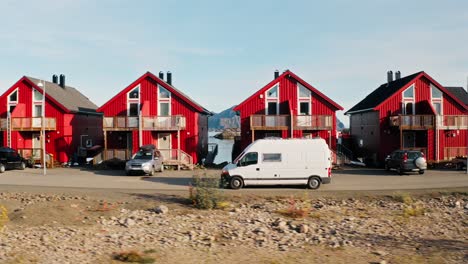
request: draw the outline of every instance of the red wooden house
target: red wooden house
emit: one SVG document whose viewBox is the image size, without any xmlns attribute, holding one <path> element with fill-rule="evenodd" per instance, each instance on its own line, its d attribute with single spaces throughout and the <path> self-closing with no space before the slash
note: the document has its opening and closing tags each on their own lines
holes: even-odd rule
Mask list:
<svg viewBox="0 0 468 264">
<path fill-rule="evenodd" d="M 345 113 L 350 116 L 350 128 L 354 143 L 354 149 L 357 155 L 366 158 L 377 165 L 383 161 L 388 154 L 397 149 L 418 149 L 425 153 L 426 159 L 430 162 L 447 161 L 458 155 L 466 155 L 468 142 L 468 107 L 466 103 L 466 90 L 455 87 L 446 88 L 442 86 L 425 72 L 420 72 L 401 78 L 398 71 L 393 81 L 393 74 L 390 70 L 387 76 L 388 80 L 356 105 Z"/>
<path fill-rule="evenodd" d="M 103 125 L 104 137 L 104 159 L 118 158 L 126 161 L 142 145 L 153 144 L 159 148 L 164 156 L 166 165 L 191 166 L 201 161 L 207 155 L 208 137 L 208 117 L 211 113 L 177 89 L 172 84 L 172 74 L 167 72 L 167 81 L 163 81 L 164 75 L 161 71 L 158 77 L 151 73 L 147 72 L 116 95 L 97 110 L 104 113 Z"/>
<path fill-rule="evenodd" d="M 287 70 L 280 75 L 278 71 L 275 70 L 274 79 L 266 85 L 234 108 L 234 111 L 240 111 L 241 127 L 241 135 L 240 150 L 244 149 L 249 144 L 255 140 L 267 137 L 296 138 L 323 137 L 326 140 L 332 150 L 336 148 L 336 111 L 344 109 L 311 85 L 303 80 L 291 71 Z"/>
<path fill-rule="evenodd" d="M 101 144 L 102 138 L 102 115 L 96 112 L 97 106 L 75 88 L 65 85 L 65 76 L 60 74 L 60 83 L 54 74 L 52 82 L 43 81 L 35 78 L 24 76 L 0 96 L 1 140 L 4 146 L 9 146 L 17 150 L 26 158 L 41 159 L 42 148 L 41 131 L 45 129 L 45 142 L 46 152 L 53 155 L 54 161 L 69 162 L 80 147 L 85 148 L 95 144 Z M 45 117 L 43 117 L 43 98 L 44 86 L 46 91 L 45 102 Z"/>
</svg>

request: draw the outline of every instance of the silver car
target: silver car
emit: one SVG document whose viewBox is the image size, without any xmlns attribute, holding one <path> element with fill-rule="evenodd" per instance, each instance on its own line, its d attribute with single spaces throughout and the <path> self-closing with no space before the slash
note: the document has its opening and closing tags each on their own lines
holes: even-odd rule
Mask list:
<svg viewBox="0 0 468 264">
<path fill-rule="evenodd" d="M 160 171 L 161 173 L 164 169 L 163 163 L 164 159 L 159 150 L 153 145 L 145 145 L 140 147 L 139 151 L 133 155 L 133 157 L 126 163 L 125 170 L 127 175 L 131 175 L 135 173 L 143 173 L 152 176 L 154 175 L 155 171 Z"/>
</svg>

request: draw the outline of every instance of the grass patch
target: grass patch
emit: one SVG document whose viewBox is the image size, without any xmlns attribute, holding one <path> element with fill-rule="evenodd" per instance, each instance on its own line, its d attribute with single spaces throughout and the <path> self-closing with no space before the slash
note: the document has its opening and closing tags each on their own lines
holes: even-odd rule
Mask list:
<svg viewBox="0 0 468 264">
<path fill-rule="evenodd" d="M 132 263 L 137 263 L 148 264 L 155 263 L 155 259 L 151 257 L 146 256 L 143 254 L 139 252 L 135 251 L 124 251 L 126 252 L 115 253 L 112 255 L 113 259 L 118 261 Z"/>
<path fill-rule="evenodd" d="M 407 193 L 397 193 L 392 196 L 392 199 L 398 202 L 403 203 L 407 205 L 410 205 L 414 202 L 412 197 Z"/>
<path fill-rule="evenodd" d="M 211 178 L 204 176 L 193 176 L 193 181 L 189 188 L 189 198 L 192 203 L 196 208 L 201 209 L 223 209 L 228 206 L 229 206 L 229 202 L 224 201 L 224 198 L 219 189 L 219 179 L 215 178 Z"/>
<path fill-rule="evenodd" d="M 416 217 L 424 215 L 425 211 L 425 208 L 422 206 L 418 204 L 413 204 L 415 205 L 408 205 L 403 208 L 403 216 L 407 218 L 412 217 Z"/>
</svg>

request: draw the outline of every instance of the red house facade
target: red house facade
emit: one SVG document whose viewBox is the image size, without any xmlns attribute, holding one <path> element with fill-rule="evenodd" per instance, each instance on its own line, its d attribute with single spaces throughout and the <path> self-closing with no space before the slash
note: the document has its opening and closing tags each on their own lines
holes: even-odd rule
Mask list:
<svg viewBox="0 0 468 264">
<path fill-rule="evenodd" d="M 359 103 L 345 113 L 350 116 L 350 128 L 356 154 L 376 164 L 380 164 L 388 154 L 397 149 L 417 149 L 425 153 L 428 162 L 436 162 L 447 161 L 459 155 L 467 155 L 468 138 L 468 107 L 465 101 L 466 91 L 453 87 L 447 88 L 442 86 L 425 72 L 420 72 L 401 78 L 398 71 L 393 81 L 393 74 L 390 70 L 388 74 L 388 82 L 382 85 L 371 93 Z"/>
<path fill-rule="evenodd" d="M 172 84 L 172 74 L 167 72 L 167 81 L 163 81 L 164 75 L 161 71 L 158 77 L 151 73 L 147 72 L 116 95 L 97 110 L 104 114 L 103 122 L 104 140 L 104 159 L 118 158 L 126 161 L 142 145 L 153 144 L 159 148 L 164 157 L 164 165 L 182 165 L 190 166 L 199 162 L 206 156 L 208 149 L 208 117 L 211 113 L 177 89 Z"/>
<path fill-rule="evenodd" d="M 54 74 L 52 82 L 43 81 L 32 77 L 23 77 L 0 96 L 0 117 L 1 141 L 4 146 L 8 146 L 18 150 L 22 156 L 28 159 L 40 160 L 43 147 L 41 130 L 46 132 L 44 136 L 46 152 L 53 155 L 54 160 L 63 163 L 71 160 L 80 147 L 85 148 L 97 144 L 102 144 L 102 115 L 96 112 L 97 106 L 75 88 L 65 85 L 65 76 L 60 74 L 60 83 Z M 46 93 L 45 100 L 43 99 L 44 89 Z M 45 108 L 45 117 L 42 116 Z M 45 107 L 42 106 L 45 101 Z"/>
<path fill-rule="evenodd" d="M 306 138 L 319 137 L 324 138 L 332 150 L 336 150 L 336 110 L 343 110 L 343 108 L 308 83 L 303 80 L 291 71 L 287 70 L 280 75 L 276 70 L 273 80 L 234 108 L 234 111 L 240 112 L 241 128 L 241 137 L 240 148 L 243 149 L 255 140 L 267 137 L 294 138 Z"/>
</svg>

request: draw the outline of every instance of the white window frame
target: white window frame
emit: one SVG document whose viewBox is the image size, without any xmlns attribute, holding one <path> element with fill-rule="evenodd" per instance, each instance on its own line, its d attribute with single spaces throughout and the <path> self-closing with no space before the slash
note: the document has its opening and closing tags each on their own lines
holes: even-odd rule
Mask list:
<svg viewBox="0 0 468 264">
<path fill-rule="evenodd" d="M 265 115 L 268 115 L 268 103 L 276 103 L 276 115 L 279 115 L 279 105 L 280 91 L 280 87 L 279 83 L 277 83 L 270 88 L 271 89 L 266 90 L 264 94 L 265 100 Z M 268 92 L 276 87 L 277 89 L 277 97 L 268 97 Z"/>
<path fill-rule="evenodd" d="M 168 103 L 168 116 L 171 116 L 172 114 L 171 104 L 172 98 L 172 94 L 169 90 L 162 86 L 158 84 L 157 95 L 158 100 L 157 101 L 158 103 L 157 108 L 158 116 L 161 116 L 161 103 Z M 163 89 L 169 93 L 169 98 L 160 98 L 161 89 Z"/>
<path fill-rule="evenodd" d="M 435 111 L 436 111 L 436 108 L 434 106 L 435 103 L 440 103 L 440 114 L 436 112 L 435 113 L 435 115 L 443 115 L 443 92 L 435 86 L 432 84 L 430 84 L 431 94 L 431 104 L 434 110 Z M 433 89 L 437 89 L 441 94 L 441 98 L 434 98 L 433 95 Z"/>
<path fill-rule="evenodd" d="M 416 114 L 415 109 L 415 95 L 416 93 L 415 88 L 415 84 L 413 84 L 403 91 L 402 92 L 402 114 L 404 115 L 408 114 L 406 112 L 406 106 L 408 103 L 412 103 L 412 115 L 414 115 Z M 409 89 L 413 88 L 413 97 L 405 97 L 404 93 Z"/>
<path fill-rule="evenodd" d="M 140 112 L 141 88 L 140 84 L 138 84 L 132 89 L 128 92 L 127 93 L 126 98 L 127 96 L 127 116 L 130 116 L 130 104 L 137 104 L 137 110 L 138 108 L 137 116 L 139 116 Z M 137 88 L 138 88 L 138 98 L 130 98 L 130 94 Z"/>
<path fill-rule="evenodd" d="M 43 101 L 43 98 L 40 99 L 41 100 L 36 100 L 34 94 L 35 96 L 35 92 L 40 92 L 34 88 L 33 87 L 32 94 L 32 116 L 35 117 L 42 117 L 43 113 L 40 114 L 42 115 L 37 115 L 36 106 L 41 106 L 41 111 L 44 111 L 44 106 L 42 105 Z M 42 94 L 42 98 L 43 97 L 43 93 L 40 94 Z"/>
<path fill-rule="evenodd" d="M 10 108 L 11 106 L 15 106 L 16 107 L 18 105 L 19 101 L 19 88 L 17 88 L 9 94 L 7 98 L 7 112 L 10 112 Z M 16 101 L 10 101 L 10 97 L 13 93 L 17 92 L 17 96 Z"/>
<path fill-rule="evenodd" d="M 308 103 L 308 110 L 310 117 L 312 114 L 312 91 L 311 91 L 300 83 L 297 83 L 297 115 L 302 115 L 300 109 L 300 104 L 303 103 Z M 301 88 L 302 88 L 306 89 L 309 93 L 309 96 L 307 97 L 302 97 L 300 96 L 300 92 Z"/>
</svg>

